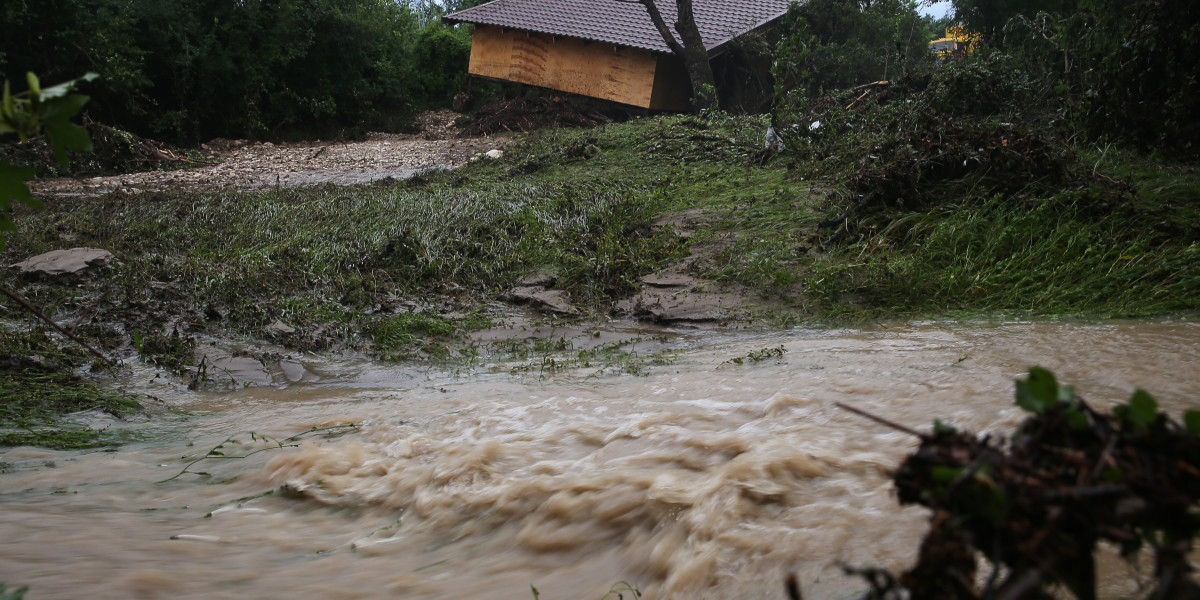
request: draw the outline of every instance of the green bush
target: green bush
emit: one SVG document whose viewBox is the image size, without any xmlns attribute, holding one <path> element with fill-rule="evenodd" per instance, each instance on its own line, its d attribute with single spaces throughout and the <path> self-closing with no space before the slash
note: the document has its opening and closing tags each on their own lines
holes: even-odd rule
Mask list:
<svg viewBox="0 0 1200 600">
<path fill-rule="evenodd" d="M 784 33 L 777 49 L 773 74 L 781 90 L 802 90 L 810 95 L 873 81 L 895 78 L 928 60 L 927 42 L 932 38 L 931 21 L 923 20 L 916 12 L 916 3 L 909 0 L 811 0 L 810 2 L 793 4 L 778 26 Z"/>
<path fill-rule="evenodd" d="M 934 110 L 947 114 L 985 116 L 997 115 L 1014 116 L 1018 114 L 1031 115 L 1042 111 L 1037 106 L 1043 102 L 1044 91 L 1022 65 L 1010 55 L 998 52 L 983 52 L 972 60 L 958 62 L 952 61 L 942 66 L 931 80 L 926 99 Z"/>
<path fill-rule="evenodd" d="M 276 138 L 297 136 L 353 134 L 365 127 L 395 129 L 407 125 L 413 112 L 431 104 L 446 104 L 464 83 L 470 35 L 465 28 L 455 29 L 439 24 L 440 6 L 412 9 L 409 4 L 380 0 L 181 0 L 172 3 L 149 0 L 19 0 L 0 7 L 0 68 L 10 79 L 32 69 L 54 80 L 88 70 L 97 70 L 103 78 L 90 109 L 93 119 L 157 139 L 185 143 L 216 137 Z"/>
</svg>

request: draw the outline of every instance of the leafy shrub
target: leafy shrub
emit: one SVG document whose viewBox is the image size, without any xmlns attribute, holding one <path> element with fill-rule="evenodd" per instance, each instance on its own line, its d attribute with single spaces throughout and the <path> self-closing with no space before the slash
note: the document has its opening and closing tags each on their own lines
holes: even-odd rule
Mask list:
<svg viewBox="0 0 1200 600">
<path fill-rule="evenodd" d="M 882 571 L 863 570 L 872 586 L 866 597 L 875 599 L 924 598 L 1051 598 L 1046 589 L 1056 585 L 1080 600 L 1097 598 L 1095 550 L 1101 540 L 1118 546 L 1125 557 L 1134 557 L 1143 546 L 1154 549 L 1154 588 L 1145 598 L 1197 598 L 1200 588 L 1191 578 L 1188 556 L 1200 527 L 1194 511 L 1200 499 L 1200 411 L 1187 411 L 1181 424 L 1160 411 L 1152 396 L 1140 389 L 1109 415 L 1092 409 L 1067 386 L 1060 386 L 1050 371 L 1036 367 L 1016 385 L 1016 403 L 1031 414 L 1008 442 L 991 436 L 974 436 L 937 422 L 933 434 L 921 436 L 921 447 L 905 461 L 894 476 L 899 501 L 927 506 L 934 512 L 916 565 L 898 578 Z M 990 578 L 975 578 L 977 554 L 986 557 L 994 567 Z"/>
<path fill-rule="evenodd" d="M 803 90 L 809 95 L 872 81 L 895 78 L 928 60 L 927 41 L 932 38 L 930 24 L 917 14 L 915 3 L 902 0 L 878 0 L 873 2 L 857 0 L 813 0 L 806 3 L 794 3 L 778 26 L 785 34 L 776 49 L 774 76 L 782 90 Z"/>
<path fill-rule="evenodd" d="M 931 79 L 926 98 L 931 109 L 944 114 L 986 116 L 995 115 L 1014 116 L 1020 114 L 1028 116 L 1037 112 L 1037 104 L 1048 94 L 1021 64 L 1010 55 L 998 52 L 982 52 L 977 58 L 964 61 L 950 61 L 940 67 Z"/>
<path fill-rule="evenodd" d="M 7 2 L 0 9 L 0 69 L 11 78 L 33 69 L 55 79 L 94 68 L 104 77 L 92 105 L 92 118 L 146 136 L 177 142 L 192 142 L 217 136 L 255 138 L 351 134 L 363 127 L 398 128 L 406 123 L 404 117 L 427 104 L 447 102 L 464 82 L 469 32 L 439 24 L 440 6 L 418 9 L 388 0 L 314 0 L 306 2 L 278 2 L 270 0 L 40 0 Z"/>
</svg>

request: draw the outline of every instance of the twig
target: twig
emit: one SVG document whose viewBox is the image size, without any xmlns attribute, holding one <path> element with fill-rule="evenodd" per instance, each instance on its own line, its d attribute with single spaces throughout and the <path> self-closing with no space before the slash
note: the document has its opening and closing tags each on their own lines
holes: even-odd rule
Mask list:
<svg viewBox="0 0 1200 600">
<path fill-rule="evenodd" d="M 78 329 L 79 325 L 85 321 L 92 311 L 94 311 L 99 305 L 102 302 L 106 299 L 107 295 L 105 294 L 99 298 L 87 309 L 82 313 L 77 322 L 70 330 L 70 334 L 75 334 Z"/>
<path fill-rule="evenodd" d="M 911 428 L 887 419 L 870 413 L 858 408 L 839 402 L 835 402 L 836 406 L 864 417 L 875 422 L 922 439 L 927 439 L 927 435 Z"/>
<path fill-rule="evenodd" d="M 856 90 L 867 88 L 862 94 L 853 100 L 850 104 L 846 106 L 846 111 L 853 107 L 856 103 L 870 93 L 872 89 L 877 86 L 882 86 L 889 85 L 890 81 L 886 80 L 882 80 L 861 85 L 854 88 Z"/>
<path fill-rule="evenodd" d="M 115 367 L 117 363 L 104 355 L 96 349 L 79 338 L 56 323 L 20 296 L 6 287 L 0 285 L 0 292 L 14 300 L 31 313 L 70 339 L 88 350 L 107 364 Z"/>
<path fill-rule="evenodd" d="M 803 596 L 796 577 L 794 573 L 789 573 L 785 580 L 785 589 L 789 600 L 803 600 Z"/>
<path fill-rule="evenodd" d="M 233 434 L 202 456 L 191 461 L 179 472 L 168 478 L 154 483 L 165 483 L 178 478 L 185 474 L 191 474 L 206 477 L 211 477 L 209 473 L 189 471 L 191 467 L 205 460 L 229 460 L 246 458 L 262 452 L 299 446 L 296 442 L 302 438 L 315 433 L 334 432 L 356 430 L 360 427 L 354 423 L 349 423 L 322 427 L 315 426 L 308 430 L 282 439 L 273 438 L 261 435 L 251 431 L 244 431 Z M 265 442 L 267 446 L 252 450 L 242 455 L 227 455 L 222 452 L 228 444 L 237 445 L 243 443 L 236 438 L 244 434 L 248 434 L 253 442 Z"/>
</svg>

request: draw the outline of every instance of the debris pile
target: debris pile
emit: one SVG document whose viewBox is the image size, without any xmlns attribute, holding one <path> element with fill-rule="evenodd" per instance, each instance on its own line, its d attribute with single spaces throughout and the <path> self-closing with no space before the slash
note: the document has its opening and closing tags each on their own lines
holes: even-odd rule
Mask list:
<svg viewBox="0 0 1200 600">
<path fill-rule="evenodd" d="M 544 128 L 567 127 L 591 127 L 612 122 L 624 116 L 605 102 L 578 97 L 554 96 L 500 100 L 485 105 L 476 112 L 472 121 L 460 135 L 467 136 L 478 136 L 506 132 L 528 132 Z"/>
<path fill-rule="evenodd" d="M 999 196 L 1012 200 L 1086 187 L 1097 177 L 1087 175 L 1078 156 L 1056 131 L 1017 122 L 1006 122 L 1001 115 L 978 115 L 944 110 L 942 95 L 926 78 L 909 77 L 896 81 L 880 81 L 810 99 L 777 116 L 778 132 L 788 149 L 809 159 L 818 158 L 815 177 L 833 176 L 844 183 L 848 195 L 820 226 L 836 230 L 829 242 L 855 237 L 861 227 L 885 209 L 920 210 L 959 206 L 971 200 Z M 1097 193 L 1120 193 L 1117 189 Z"/>
<path fill-rule="evenodd" d="M 162 142 L 147 138 L 97 122 L 85 114 L 82 120 L 82 124 L 93 144 L 93 152 L 72 152 L 70 167 L 60 167 L 54 158 L 52 150 L 44 138 L 36 138 L 21 144 L 7 145 L 1 150 L 12 162 L 33 167 L 38 177 L 91 176 L 175 168 L 208 164 L 193 153 L 186 152 Z"/>
<path fill-rule="evenodd" d="M 917 564 L 899 577 L 875 570 L 850 570 L 865 576 L 873 587 L 865 598 L 900 599 L 976 600 L 981 598 L 1030 599 L 1052 598 L 1046 587 L 1059 584 L 1080 600 L 1096 598 L 1096 566 L 1093 554 L 1099 541 L 1113 542 L 1128 559 L 1149 545 L 1155 557 L 1153 599 L 1200 599 L 1200 587 L 1187 575 L 1192 570 L 1187 558 L 1200 525 L 1195 509 L 1200 498 L 1200 411 L 1188 411 L 1182 425 L 1160 412 L 1152 396 L 1141 390 L 1109 414 L 1098 413 L 1075 395 L 1071 386 L 1059 386 L 1051 372 L 1035 367 L 1026 381 L 1017 381 L 1017 404 L 1033 414 L 1008 441 L 962 433 L 939 423 L 893 477 L 902 503 L 919 503 L 933 509 L 930 528 L 921 546 Z M 994 565 L 985 578 L 976 578 L 977 552 Z"/>
</svg>

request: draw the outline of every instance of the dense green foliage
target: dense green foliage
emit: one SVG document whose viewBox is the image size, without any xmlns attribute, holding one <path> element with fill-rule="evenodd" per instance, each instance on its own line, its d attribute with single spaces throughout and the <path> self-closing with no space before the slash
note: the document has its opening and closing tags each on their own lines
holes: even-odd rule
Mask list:
<svg viewBox="0 0 1200 600">
<path fill-rule="evenodd" d="M 969 61 L 977 64 L 951 74 L 954 80 L 945 97 L 960 105 L 936 107 L 947 114 L 981 114 L 977 104 L 1006 103 L 1020 113 L 1020 120 L 1062 126 L 1087 137 L 1193 156 L 1200 154 L 1200 76 L 1192 66 L 1200 51 L 1200 4 L 1186 0 L 954 0 L 957 21 L 980 38 Z M 792 8 L 779 27 L 784 38 L 776 50 L 775 77 L 780 86 L 777 94 L 787 111 L 825 92 L 902 76 L 936 72 L 925 48 L 926 41 L 943 33 L 932 21 L 917 18 L 914 4 L 898 0 L 815 0 Z M 938 73 L 934 85 L 945 85 L 947 78 Z"/>
<path fill-rule="evenodd" d="M 178 142 L 202 140 L 218 136 L 259 138 L 352 133 L 364 127 L 394 129 L 405 126 L 412 111 L 433 104 L 445 104 L 464 84 L 470 37 L 466 27 L 447 28 L 436 18 L 443 8 L 433 5 L 418 9 L 388 0 L 182 0 L 174 3 L 151 0 L 15 0 L 0 7 L 0 71 L 11 78 L 31 69 L 55 80 L 89 70 L 99 71 L 103 80 L 94 88 L 93 118 L 148 136 Z"/>
<path fill-rule="evenodd" d="M 1093 138 L 1103 137 L 1138 147 L 1194 156 L 1200 155 L 1200 75 L 1194 67 L 1195 56 L 1200 55 L 1200 5 L 1190 0 L 1015 0 L 1002 1 L 954 0 L 958 18 L 971 30 L 983 34 L 985 46 L 1002 51 L 1020 63 L 1020 67 L 1049 93 L 1044 102 L 1030 106 L 1030 113 L 1046 112 Z"/>
<path fill-rule="evenodd" d="M 73 80 L 54 86 L 43 88 L 38 77 L 30 71 L 26 75 L 27 91 L 13 94 L 10 80 L 6 80 L 0 100 L 0 133 L 16 136 L 22 143 L 32 136 L 44 134 L 59 165 L 66 166 L 68 159 L 68 150 L 92 150 L 92 143 L 86 131 L 70 121 L 90 98 L 84 95 L 71 93 L 79 80 Z M 4 244 L 4 232 L 14 230 L 16 226 L 11 218 L 12 200 L 36 208 L 41 206 L 40 200 L 34 199 L 24 181 L 34 177 L 34 169 L 24 165 L 15 165 L 0 154 L 0 250 Z M 89 74 L 81 80 L 93 80 L 95 74 Z"/>
<path fill-rule="evenodd" d="M 773 121 L 789 147 L 785 154 L 798 175 L 829 187 L 821 225 L 823 253 L 806 268 L 805 289 L 814 298 L 854 313 L 969 309 L 975 307 L 1057 313 L 1104 311 L 1124 315 L 1195 309 L 1200 259 L 1200 195 L 1196 165 L 1178 161 L 1196 157 L 1200 89 L 1187 57 L 1200 52 L 1200 31 L 1194 3 L 1158 0 L 1131 3 L 1091 0 L 983 2 L 956 0 L 959 20 L 984 38 L 963 61 L 915 63 L 889 84 L 860 85 L 874 78 L 866 73 L 839 80 L 812 66 L 799 69 L 804 76 L 779 93 Z M 779 49 L 780 65 L 852 65 L 864 46 L 854 38 L 825 35 L 826 45 L 785 40 Z M 799 34 L 812 30 L 818 13 L 826 26 L 865 31 L 880 27 L 876 4 L 829 0 L 800 8 Z M 1146 150 L 1171 154 L 1167 163 L 1145 157 Z"/>
<path fill-rule="evenodd" d="M 793 95 L 798 92 L 808 94 L 897 77 L 928 61 L 927 42 L 934 37 L 933 23 L 918 16 L 916 2 L 911 0 L 812 0 L 791 7 L 778 26 L 783 38 L 777 47 L 774 75 L 782 95 Z"/>
</svg>

